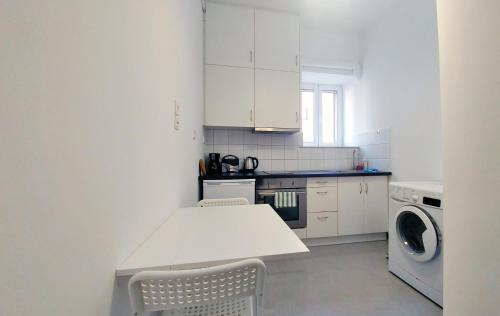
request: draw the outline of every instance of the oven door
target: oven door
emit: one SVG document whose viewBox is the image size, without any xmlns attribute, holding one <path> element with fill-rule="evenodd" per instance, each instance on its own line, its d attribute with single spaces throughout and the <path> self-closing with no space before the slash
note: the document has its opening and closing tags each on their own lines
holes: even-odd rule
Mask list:
<svg viewBox="0 0 500 316">
<path fill-rule="evenodd" d="M 297 201 L 296 207 L 292 207 L 276 208 L 274 203 L 276 190 L 256 190 L 256 204 L 269 204 L 276 212 L 287 224 L 291 228 L 305 228 L 307 223 L 307 216 L 306 207 L 307 203 L 306 198 L 306 192 L 300 189 L 296 190 L 292 189 L 286 190 L 280 190 L 287 192 L 295 192 Z"/>
</svg>

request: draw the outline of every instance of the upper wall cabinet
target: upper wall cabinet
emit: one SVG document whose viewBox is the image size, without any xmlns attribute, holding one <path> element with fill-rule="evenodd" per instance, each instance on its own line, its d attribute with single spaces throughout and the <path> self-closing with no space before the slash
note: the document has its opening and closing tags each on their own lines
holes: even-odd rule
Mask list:
<svg viewBox="0 0 500 316">
<path fill-rule="evenodd" d="M 298 131 L 300 127 L 300 96 L 299 51 L 300 43 L 299 20 L 298 16 L 283 13 L 271 12 L 236 6 L 226 5 L 209 2 L 206 13 L 205 22 L 205 126 L 223 126 L 253 128 L 259 131 L 282 131 L 289 132 Z"/>
<path fill-rule="evenodd" d="M 205 125 L 209 126 L 232 127 L 243 127 L 254 128 L 254 70 L 249 68 L 212 65 L 206 65 L 205 70 Z"/>
<path fill-rule="evenodd" d="M 223 5 L 209 2 L 207 8 L 205 24 L 205 63 L 218 65 L 244 67 L 253 67 L 254 57 L 254 10 L 250 8 Z"/>
<path fill-rule="evenodd" d="M 261 10 L 255 10 L 255 68 L 264 69 L 299 72 L 300 40 L 300 30 L 299 17 L 295 15 Z"/>
<path fill-rule="evenodd" d="M 267 70 L 255 69 L 255 129 L 259 131 L 279 131 L 280 129 L 297 130 L 300 128 L 300 117 L 299 113 L 300 105 L 300 73 L 292 72 Z"/>
</svg>

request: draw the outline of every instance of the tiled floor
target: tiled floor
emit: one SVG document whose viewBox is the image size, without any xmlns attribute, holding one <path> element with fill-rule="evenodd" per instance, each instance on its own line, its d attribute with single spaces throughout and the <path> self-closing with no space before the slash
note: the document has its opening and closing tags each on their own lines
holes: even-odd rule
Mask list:
<svg viewBox="0 0 500 316">
<path fill-rule="evenodd" d="M 386 257 L 387 247 L 387 242 L 362 243 L 315 247 L 310 247 L 311 254 L 303 257 L 281 261 L 267 262 L 268 272 L 265 288 L 265 316 L 359 316 L 363 315 L 410 316 L 442 315 L 442 309 L 387 271 L 387 261 Z"/>
</svg>

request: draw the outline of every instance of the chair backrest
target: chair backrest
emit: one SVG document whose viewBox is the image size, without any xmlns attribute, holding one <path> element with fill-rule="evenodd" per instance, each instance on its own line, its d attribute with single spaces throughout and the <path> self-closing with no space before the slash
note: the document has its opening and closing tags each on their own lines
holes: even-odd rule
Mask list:
<svg viewBox="0 0 500 316">
<path fill-rule="evenodd" d="M 145 312 L 176 310 L 188 307 L 202 306 L 219 302 L 252 297 L 253 310 L 258 315 L 262 315 L 262 307 L 263 285 L 266 268 L 263 262 L 258 259 L 248 259 L 242 261 L 213 267 L 189 270 L 171 271 L 145 271 L 135 274 L 128 283 L 129 295 L 134 315 L 141 315 Z"/>
<path fill-rule="evenodd" d="M 238 197 L 240 198 L 219 199 L 205 199 L 198 202 L 197 206 L 200 207 L 225 206 L 246 205 L 249 205 L 249 200 L 243 197 Z"/>
</svg>

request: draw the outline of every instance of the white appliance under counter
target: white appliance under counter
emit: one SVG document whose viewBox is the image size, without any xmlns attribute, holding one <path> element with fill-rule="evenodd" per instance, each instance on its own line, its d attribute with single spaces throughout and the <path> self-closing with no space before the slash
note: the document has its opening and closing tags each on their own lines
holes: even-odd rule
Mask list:
<svg viewBox="0 0 500 316">
<path fill-rule="evenodd" d="M 203 180 L 203 199 L 218 199 L 237 198 L 242 197 L 247 198 L 250 204 L 255 204 L 255 179 L 233 179 L 229 180 Z"/>
</svg>

